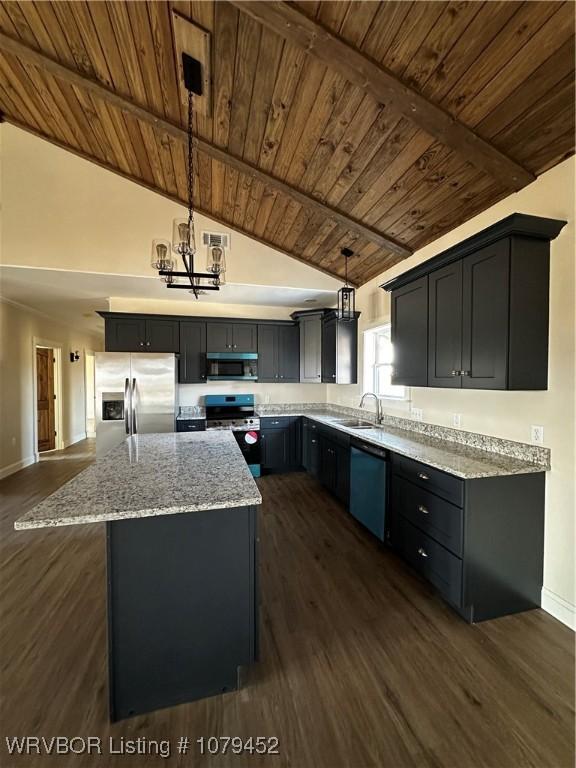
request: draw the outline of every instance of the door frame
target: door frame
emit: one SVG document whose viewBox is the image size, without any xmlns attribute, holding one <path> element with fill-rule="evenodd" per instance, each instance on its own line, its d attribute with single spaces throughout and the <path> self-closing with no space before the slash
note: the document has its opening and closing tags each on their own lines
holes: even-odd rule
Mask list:
<svg viewBox="0 0 576 768">
<path fill-rule="evenodd" d="M 95 351 L 88 348 L 83 348 L 84 358 L 84 393 L 85 419 L 86 437 L 91 438 L 95 438 L 96 436 L 95 428 L 96 424 L 96 419 L 94 419 L 94 432 L 89 432 L 88 427 L 87 407 L 87 395 L 90 390 L 88 383 L 88 357 L 94 357 L 94 378 L 92 382 L 92 388 L 94 403 L 94 409 L 96 404 L 95 366 Z"/>
<path fill-rule="evenodd" d="M 37 397 L 37 365 L 36 352 L 37 348 L 49 348 L 53 350 L 55 362 L 54 363 L 54 393 L 56 397 L 54 412 L 54 425 L 56 433 L 54 450 L 63 450 L 64 446 L 62 423 L 62 346 L 61 342 L 53 341 L 34 336 L 32 340 L 33 384 L 33 422 L 32 426 L 33 432 L 33 453 L 35 462 L 39 462 L 40 454 L 38 450 L 38 433 L 37 424 L 38 420 Z M 51 451 L 42 451 L 43 454 L 53 452 Z"/>
</svg>

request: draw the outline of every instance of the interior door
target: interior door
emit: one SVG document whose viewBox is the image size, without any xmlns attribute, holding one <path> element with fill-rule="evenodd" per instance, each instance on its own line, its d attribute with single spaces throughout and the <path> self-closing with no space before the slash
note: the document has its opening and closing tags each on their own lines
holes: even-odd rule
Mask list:
<svg viewBox="0 0 576 768">
<path fill-rule="evenodd" d="M 55 446 L 55 414 L 54 391 L 54 353 L 52 349 L 44 348 L 36 348 L 37 379 L 37 442 L 38 452 L 53 450 Z"/>
<path fill-rule="evenodd" d="M 176 377 L 175 358 L 174 354 L 147 353 L 140 355 L 132 355 L 130 380 L 132 404 L 132 412 L 131 417 L 133 433 L 152 433 L 175 432 Z"/>
<path fill-rule="evenodd" d="M 460 374 L 462 367 L 462 261 L 459 260 L 431 273 L 429 277 L 428 372 L 428 386 L 451 388 L 458 388 L 462 386 L 462 378 Z"/>
</svg>

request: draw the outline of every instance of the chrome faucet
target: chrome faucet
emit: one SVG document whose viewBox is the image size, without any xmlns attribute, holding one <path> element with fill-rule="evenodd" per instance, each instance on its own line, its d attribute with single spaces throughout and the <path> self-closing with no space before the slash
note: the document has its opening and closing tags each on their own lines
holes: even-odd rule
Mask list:
<svg viewBox="0 0 576 768">
<path fill-rule="evenodd" d="M 362 395 L 360 402 L 359 408 L 362 408 L 364 401 L 366 397 L 373 397 L 376 401 L 376 420 L 379 425 L 382 421 L 381 402 L 379 398 L 375 393 L 371 392 L 367 392 Z"/>
</svg>

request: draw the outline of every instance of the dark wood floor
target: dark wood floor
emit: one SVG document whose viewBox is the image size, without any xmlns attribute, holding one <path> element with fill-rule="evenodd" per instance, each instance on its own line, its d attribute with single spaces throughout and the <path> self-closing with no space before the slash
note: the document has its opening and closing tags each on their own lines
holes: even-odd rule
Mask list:
<svg viewBox="0 0 576 768">
<path fill-rule="evenodd" d="M 262 478 L 259 482 L 264 499 L 261 517 L 261 663 L 251 670 L 242 691 L 154 713 L 110 726 L 107 717 L 104 526 L 73 526 L 50 531 L 14 532 L 13 520 L 89 463 L 94 449 L 87 441 L 0 482 L 2 497 L 0 599 L 1 767 L 51 765 L 63 768 L 163 765 L 176 766 L 292 766 L 296 768 L 341 768 L 428 766 L 515 768 L 562 768 L 574 765 L 574 638 L 568 629 L 540 610 L 475 626 L 466 625 L 393 555 L 362 530 L 311 478 L 302 473 Z M 171 759 L 135 756 L 8 757 L 3 737 L 73 735 L 125 738 L 172 739 Z M 195 740 L 198 736 L 278 736 L 281 755 L 265 758 L 256 755 L 199 757 Z M 187 756 L 174 754 L 177 738 L 189 735 L 192 748 Z"/>
</svg>

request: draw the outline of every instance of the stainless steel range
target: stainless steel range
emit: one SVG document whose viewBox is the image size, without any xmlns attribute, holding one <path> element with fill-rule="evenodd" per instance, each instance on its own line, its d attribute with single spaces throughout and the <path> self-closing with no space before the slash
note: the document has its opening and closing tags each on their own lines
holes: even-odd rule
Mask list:
<svg viewBox="0 0 576 768">
<path fill-rule="evenodd" d="M 260 477 L 260 456 L 261 452 L 260 437 L 260 420 L 254 410 L 254 395 L 248 394 L 241 395 L 205 395 L 206 425 L 207 430 L 218 429 L 232 431 L 254 477 Z"/>
</svg>

